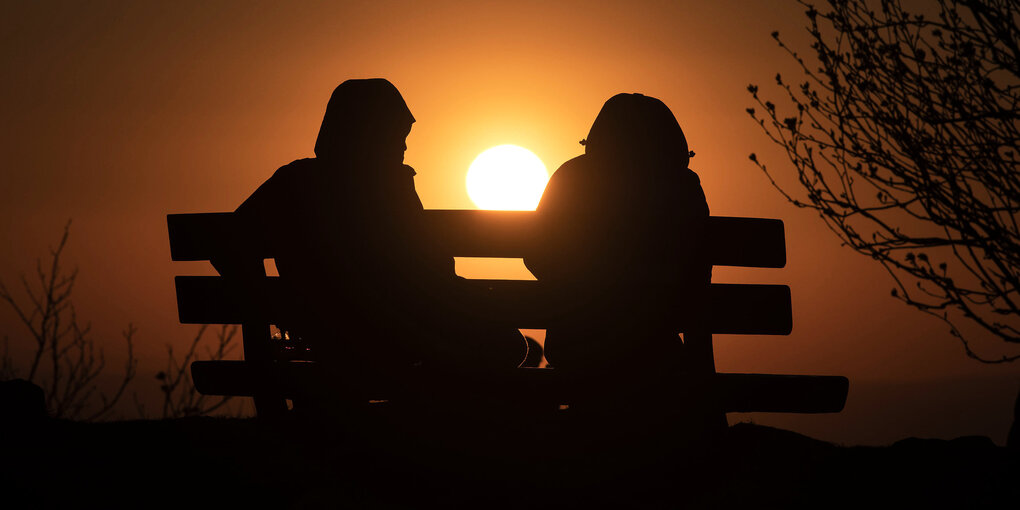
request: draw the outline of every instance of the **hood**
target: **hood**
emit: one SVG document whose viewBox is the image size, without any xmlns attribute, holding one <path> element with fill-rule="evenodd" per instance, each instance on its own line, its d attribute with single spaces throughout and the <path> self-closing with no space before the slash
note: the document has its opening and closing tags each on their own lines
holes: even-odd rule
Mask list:
<svg viewBox="0 0 1020 510">
<path fill-rule="evenodd" d="M 377 78 L 348 80 L 336 87 L 329 100 L 317 138 L 314 150 L 317 158 L 333 158 L 375 150 L 381 143 L 385 143 L 397 133 L 406 134 L 415 120 L 397 88 L 387 80 Z"/>
<path fill-rule="evenodd" d="M 585 141 L 585 153 L 593 157 L 616 160 L 670 162 L 685 169 L 690 162 L 689 150 L 685 136 L 672 112 L 661 100 L 640 94 L 624 94 L 616 94 L 606 102 L 597 116 Z"/>
</svg>

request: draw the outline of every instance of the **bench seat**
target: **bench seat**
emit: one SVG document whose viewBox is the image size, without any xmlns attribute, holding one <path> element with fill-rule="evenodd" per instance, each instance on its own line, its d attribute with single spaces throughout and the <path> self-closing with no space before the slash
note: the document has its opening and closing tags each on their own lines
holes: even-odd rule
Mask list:
<svg viewBox="0 0 1020 510">
<path fill-rule="evenodd" d="M 325 369 L 315 362 L 279 362 L 257 369 L 251 364 L 241 361 L 199 361 L 192 364 L 193 381 L 200 393 L 217 395 L 250 396 L 266 392 L 275 392 L 288 399 L 307 395 L 308 388 L 315 388 L 336 398 L 346 397 L 363 401 L 386 400 L 411 393 L 434 392 L 450 400 L 482 398 L 497 400 L 521 399 L 530 402 L 544 402 L 551 405 L 569 405 L 573 399 L 597 397 L 600 388 L 618 386 L 611 376 L 604 378 L 596 385 L 570 380 L 550 368 L 522 368 L 472 375 L 469 383 L 461 377 L 427 372 L 410 373 L 401 386 L 395 386 L 392 381 L 345 381 L 343 370 Z M 717 402 L 723 412 L 829 413 L 842 411 L 845 403 L 849 384 L 847 378 L 838 376 L 792 375 L 726 373 L 699 374 L 677 373 L 671 377 L 672 381 L 663 386 L 671 395 L 691 395 Z"/>
</svg>

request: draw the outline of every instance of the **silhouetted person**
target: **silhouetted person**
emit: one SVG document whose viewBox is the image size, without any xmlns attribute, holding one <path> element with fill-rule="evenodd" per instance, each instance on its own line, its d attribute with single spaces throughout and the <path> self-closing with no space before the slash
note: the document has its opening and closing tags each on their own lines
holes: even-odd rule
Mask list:
<svg viewBox="0 0 1020 510">
<path fill-rule="evenodd" d="M 553 368 L 579 373 L 626 370 L 648 374 L 679 365 L 683 347 L 675 319 L 683 300 L 709 283 L 711 268 L 698 251 L 709 209 L 697 175 L 688 168 L 690 154 L 684 134 L 671 111 L 660 100 L 638 94 L 619 94 L 607 100 L 583 142 L 586 154 L 565 162 L 552 176 L 537 209 L 542 231 L 540 252 L 526 258 L 527 267 L 540 279 L 561 294 L 562 315 L 547 328 L 545 356 Z"/>
<path fill-rule="evenodd" d="M 516 331 L 499 335 L 488 334 L 458 315 L 455 307 L 461 291 L 452 256 L 438 252 L 432 245 L 423 224 L 423 208 L 413 184 L 414 169 L 403 164 L 405 140 L 415 120 L 397 89 L 385 79 L 347 80 L 336 88 L 328 103 L 315 146 L 315 158 L 297 160 L 279 169 L 238 208 L 236 212 L 269 232 L 277 246 L 276 264 L 287 295 L 283 299 L 293 306 L 282 325 L 293 336 L 299 336 L 310 343 L 318 361 L 342 364 L 344 370 L 372 376 L 398 372 L 416 364 L 459 366 L 516 366 L 525 356 L 526 343 Z"/>
</svg>

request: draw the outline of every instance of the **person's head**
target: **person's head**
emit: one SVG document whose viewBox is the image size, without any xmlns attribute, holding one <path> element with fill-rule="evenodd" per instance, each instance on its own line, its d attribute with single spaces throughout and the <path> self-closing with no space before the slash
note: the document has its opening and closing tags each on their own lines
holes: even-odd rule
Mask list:
<svg viewBox="0 0 1020 510">
<path fill-rule="evenodd" d="M 401 164 L 406 148 L 405 140 L 415 120 L 398 90 L 387 79 L 350 79 L 340 84 L 333 92 L 327 105 L 314 150 L 317 158 L 331 160 L 350 160 L 361 162 Z"/>
<path fill-rule="evenodd" d="M 585 153 L 594 157 L 630 162 L 669 161 L 686 168 L 689 163 L 689 150 L 685 136 L 674 115 L 666 105 L 658 99 L 640 94 L 617 94 L 606 102 L 597 116 L 584 143 Z"/>
</svg>

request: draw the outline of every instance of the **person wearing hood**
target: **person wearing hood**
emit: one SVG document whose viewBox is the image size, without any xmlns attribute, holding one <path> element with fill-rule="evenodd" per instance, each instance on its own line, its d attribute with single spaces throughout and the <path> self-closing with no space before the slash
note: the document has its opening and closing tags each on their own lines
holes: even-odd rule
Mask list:
<svg viewBox="0 0 1020 510">
<path fill-rule="evenodd" d="M 547 329 L 545 352 L 549 364 L 559 370 L 585 374 L 624 372 L 660 373 L 674 370 L 681 363 L 683 345 L 675 318 L 686 297 L 709 285 L 711 268 L 698 249 L 710 211 L 697 174 L 688 167 L 691 155 L 683 132 L 669 108 L 658 99 L 638 94 L 617 94 L 605 103 L 583 143 L 586 153 L 566 162 L 553 174 L 537 208 L 541 231 L 539 248 L 524 261 L 535 276 L 562 295 L 558 317 Z"/>
<path fill-rule="evenodd" d="M 403 163 L 406 139 L 415 120 L 398 90 L 384 78 L 343 81 L 331 94 L 315 145 L 315 158 L 300 159 L 282 167 L 237 208 L 236 213 L 268 232 L 276 247 L 276 263 L 290 308 L 285 321 L 288 334 L 306 339 L 318 361 L 345 365 L 345 369 L 373 375 L 398 372 L 416 364 L 463 364 L 515 366 L 525 357 L 526 343 L 519 333 L 501 339 L 469 338 L 454 312 L 443 304 L 455 302 L 458 289 L 453 257 L 434 248 L 425 229 L 423 207 L 414 187 L 414 169 Z"/>
</svg>

